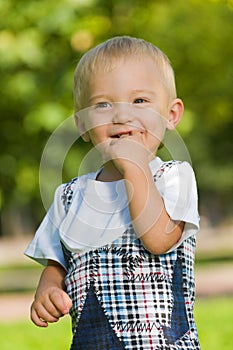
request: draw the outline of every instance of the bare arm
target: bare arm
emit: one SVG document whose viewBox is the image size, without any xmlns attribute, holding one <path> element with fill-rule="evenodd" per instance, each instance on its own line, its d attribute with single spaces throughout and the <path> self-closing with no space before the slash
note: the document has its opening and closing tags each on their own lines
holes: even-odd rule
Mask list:
<svg viewBox="0 0 233 350">
<path fill-rule="evenodd" d="M 47 327 L 49 323 L 53 322 L 57 322 L 59 318 L 68 313 L 71 306 L 73 305 L 71 300 L 65 291 L 65 285 L 64 281 L 66 273 L 64 269 L 61 265 L 54 261 L 49 260 L 47 267 L 43 271 L 39 282 L 34 301 L 31 307 L 31 318 L 34 323 L 38 326 L 43 327 Z"/>
<path fill-rule="evenodd" d="M 149 166 L 144 166 L 143 171 L 139 166 L 134 166 L 134 170 L 129 168 L 125 171 L 124 176 L 126 183 L 126 188 L 129 200 L 129 206 L 132 222 L 135 230 L 146 249 L 155 254 L 162 254 L 171 248 L 181 237 L 184 225 L 184 222 L 177 223 L 172 220 L 165 209 L 164 203 L 155 185 Z"/>
<path fill-rule="evenodd" d="M 164 253 L 172 247 L 181 237 L 184 225 L 183 221 L 179 223 L 173 221 L 170 217 L 167 212 L 162 198 L 156 187 L 149 165 L 149 160 L 153 156 L 145 145 L 144 137 L 138 131 L 130 138 L 118 139 L 110 145 L 109 152 L 115 166 L 120 172 L 125 180 L 127 195 L 128 195 L 130 212 L 133 225 L 136 232 L 146 249 L 155 254 L 160 254 Z"/>
</svg>

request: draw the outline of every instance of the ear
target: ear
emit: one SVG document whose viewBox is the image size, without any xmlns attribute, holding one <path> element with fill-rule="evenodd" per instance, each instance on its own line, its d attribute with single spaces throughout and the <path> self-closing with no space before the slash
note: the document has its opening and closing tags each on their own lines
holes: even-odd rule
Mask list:
<svg viewBox="0 0 233 350">
<path fill-rule="evenodd" d="M 77 111 L 74 116 L 76 126 L 78 129 L 82 138 L 85 142 L 89 142 L 90 141 L 90 137 L 88 132 L 86 130 L 84 122 L 82 122 L 80 117 L 79 116 Z"/>
<path fill-rule="evenodd" d="M 168 130 L 173 130 L 177 126 L 181 119 L 184 111 L 184 105 L 181 99 L 177 98 L 173 100 L 170 106 L 169 111 L 167 127 Z"/>
</svg>

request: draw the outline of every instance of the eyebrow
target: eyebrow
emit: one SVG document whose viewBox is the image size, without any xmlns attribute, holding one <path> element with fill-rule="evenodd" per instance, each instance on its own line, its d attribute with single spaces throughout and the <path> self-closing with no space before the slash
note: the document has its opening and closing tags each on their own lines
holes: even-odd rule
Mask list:
<svg viewBox="0 0 233 350">
<path fill-rule="evenodd" d="M 135 89 L 131 92 L 134 93 L 147 93 L 151 95 L 156 95 L 156 92 L 154 90 L 142 89 Z"/>
<path fill-rule="evenodd" d="M 95 100 L 101 99 L 106 100 L 110 99 L 109 98 L 107 94 L 98 94 L 100 95 L 95 95 L 90 97 L 89 102 L 90 103 Z"/>
<path fill-rule="evenodd" d="M 131 91 L 131 94 L 132 96 L 136 94 L 149 94 L 151 96 L 155 96 L 156 94 L 157 93 L 153 90 L 143 89 L 135 89 Z M 111 100 L 110 96 L 107 95 L 109 94 L 106 94 L 102 93 L 104 94 L 95 95 L 90 97 L 89 102 L 90 103 L 92 103 L 92 101 L 100 99 L 107 100 Z"/>
</svg>

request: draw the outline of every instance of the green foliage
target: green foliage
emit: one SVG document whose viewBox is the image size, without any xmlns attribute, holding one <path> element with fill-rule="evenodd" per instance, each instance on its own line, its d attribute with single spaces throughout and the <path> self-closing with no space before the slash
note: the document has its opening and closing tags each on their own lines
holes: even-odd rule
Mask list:
<svg viewBox="0 0 233 350">
<path fill-rule="evenodd" d="M 201 197 L 202 209 L 204 213 L 213 212 L 213 218 L 217 217 L 216 213 L 221 209 L 220 215 L 230 213 L 232 190 L 232 163 L 230 159 L 232 152 L 232 108 L 233 92 L 232 88 L 233 68 L 232 62 L 233 48 L 231 44 L 233 31 L 233 0 L 166 0 L 127 1 L 85 0 L 49 0 L 0 0 L 0 67 L 1 71 L 0 110 L 1 115 L 0 160 L 0 205 L 6 207 L 26 208 L 36 223 L 41 216 L 38 171 L 41 155 L 50 134 L 61 122 L 71 115 L 73 110 L 72 79 L 76 63 L 84 52 L 94 45 L 114 35 L 127 34 L 142 37 L 158 46 L 168 54 L 176 72 L 178 92 L 185 102 L 186 112 L 178 129 L 188 147 L 197 175 Z M 72 153 L 64 168 L 64 181 L 76 175 L 78 166 L 86 146 L 83 143 L 76 145 L 76 156 Z"/>
</svg>

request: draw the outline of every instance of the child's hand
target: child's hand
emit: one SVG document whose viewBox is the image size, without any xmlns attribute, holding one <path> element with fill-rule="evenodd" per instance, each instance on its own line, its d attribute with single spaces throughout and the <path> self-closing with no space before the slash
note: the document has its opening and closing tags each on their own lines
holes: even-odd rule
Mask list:
<svg viewBox="0 0 233 350">
<path fill-rule="evenodd" d="M 135 167 L 143 169 L 147 165 L 154 155 L 151 152 L 147 144 L 146 139 L 144 133 L 140 132 L 140 130 L 135 130 L 129 135 L 123 135 L 119 138 L 113 139 L 107 146 L 104 151 L 106 159 L 111 159 L 116 167 L 123 175 L 125 171 L 130 170 L 132 171 Z"/>
<path fill-rule="evenodd" d="M 72 305 L 72 302 L 67 293 L 61 289 L 57 287 L 50 287 L 42 292 L 38 295 L 36 295 L 35 299 L 31 307 L 31 319 L 37 326 L 42 327 L 47 327 L 49 323 L 58 322 L 59 318 L 69 313 L 69 311 Z"/>
</svg>

